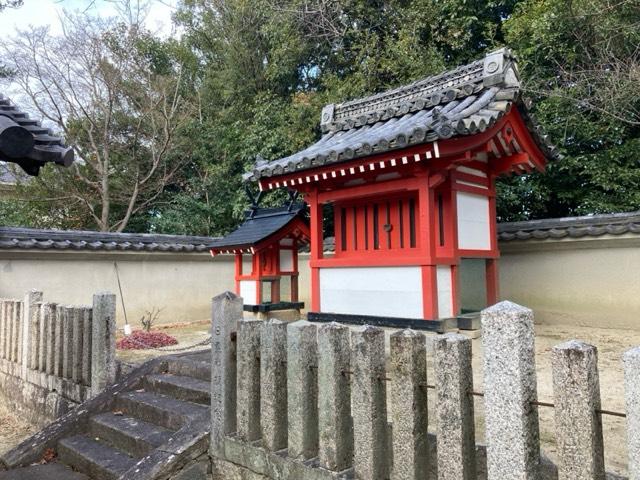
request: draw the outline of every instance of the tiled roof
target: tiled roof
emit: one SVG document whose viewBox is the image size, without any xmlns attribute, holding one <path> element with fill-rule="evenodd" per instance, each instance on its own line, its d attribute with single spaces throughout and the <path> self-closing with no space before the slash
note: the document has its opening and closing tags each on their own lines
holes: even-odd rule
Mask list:
<svg viewBox="0 0 640 480">
<path fill-rule="evenodd" d="M 538 220 L 520 222 L 502 223 L 498 225 L 498 237 L 501 242 L 508 242 L 523 240 L 539 240 L 588 237 L 597 237 L 607 235 L 640 234 L 640 212 L 611 214 Z"/>
<path fill-rule="evenodd" d="M 321 123 L 323 135 L 319 141 L 307 148 L 291 156 L 269 162 L 259 159 L 253 170 L 244 176 L 246 181 L 296 172 L 323 165 L 343 161 L 413 145 L 485 131 L 514 107 L 518 108 L 538 145 L 549 158 L 559 158 L 559 152 L 548 141 L 527 111 L 525 103 L 521 98 L 520 84 L 514 57 L 508 49 L 501 49 L 489 54 L 484 58 L 436 76 L 426 78 L 411 84 L 382 93 L 336 105 L 326 105 L 322 112 Z"/>
<path fill-rule="evenodd" d="M 245 221 L 234 231 L 225 237 L 210 243 L 209 247 L 213 249 L 228 249 L 253 246 L 265 239 L 278 232 L 296 218 L 301 216 L 306 208 L 304 204 L 294 204 L 291 208 L 287 207 L 271 208 L 262 208 L 251 211 L 247 211 Z"/>
<path fill-rule="evenodd" d="M 86 231 L 48 230 L 7 227 L 0 227 L 0 250 L 9 249 L 32 250 L 60 250 L 83 251 L 134 251 L 157 252 L 208 252 L 208 245 L 217 238 L 211 237 L 149 234 L 113 233 Z"/>
<path fill-rule="evenodd" d="M 42 127 L 39 121 L 29 118 L 28 114 L 23 112 L 6 97 L 0 94 L 0 160 L 19 164 L 29 175 L 37 175 L 41 167 L 47 163 L 53 163 L 65 166 L 70 166 L 74 159 L 73 149 L 64 145 L 61 138 L 52 135 L 48 129 Z"/>
</svg>

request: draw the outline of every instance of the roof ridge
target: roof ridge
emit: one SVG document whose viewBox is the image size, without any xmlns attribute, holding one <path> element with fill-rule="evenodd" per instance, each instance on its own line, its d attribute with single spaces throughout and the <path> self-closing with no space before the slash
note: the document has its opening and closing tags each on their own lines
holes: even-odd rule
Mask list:
<svg viewBox="0 0 640 480">
<path fill-rule="evenodd" d="M 338 130 L 346 130 L 393 117 L 435 106 L 443 102 L 448 102 L 474 94 L 484 87 L 500 84 L 506 80 L 508 71 L 515 68 L 515 58 L 508 48 L 504 47 L 486 54 L 483 58 L 443 72 L 417 80 L 409 84 L 393 88 L 386 91 L 336 104 L 328 104 L 323 108 L 321 116 L 321 127 L 323 131 Z M 516 70 L 515 78 L 509 80 L 519 86 Z"/>
</svg>

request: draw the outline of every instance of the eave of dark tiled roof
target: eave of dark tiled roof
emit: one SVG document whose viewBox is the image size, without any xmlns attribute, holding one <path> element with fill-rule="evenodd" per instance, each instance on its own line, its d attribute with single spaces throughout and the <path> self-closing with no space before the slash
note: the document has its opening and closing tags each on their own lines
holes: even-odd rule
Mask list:
<svg viewBox="0 0 640 480">
<path fill-rule="evenodd" d="M 61 138 L 52 135 L 50 130 L 41 126 L 40 122 L 30 118 L 28 114 L 22 111 L 6 97 L 0 94 L 0 119 L 7 139 L 0 139 L 0 160 L 18 164 L 28 175 L 38 175 L 40 168 L 49 162 L 68 167 L 74 162 L 73 148 L 65 146 Z"/>
<path fill-rule="evenodd" d="M 521 97 L 520 85 L 515 59 L 508 49 L 504 48 L 489 54 L 484 58 L 436 76 L 426 78 L 408 85 L 378 94 L 336 105 L 327 105 L 323 110 L 321 118 L 322 138 L 311 146 L 290 156 L 269 162 L 259 158 L 253 170 L 243 176 L 246 181 L 303 171 L 315 167 L 424 143 L 482 132 L 491 127 L 514 107 L 520 112 L 533 138 L 546 156 L 551 159 L 560 157 L 558 150 L 551 144 L 527 109 Z"/>
<path fill-rule="evenodd" d="M 304 204 L 295 204 L 290 207 L 268 208 L 261 208 L 254 211 L 247 211 L 245 215 L 245 221 L 235 230 L 223 238 L 211 242 L 209 247 L 215 250 L 237 248 L 244 247 L 245 248 L 254 246 L 263 240 L 280 231 L 296 218 L 301 218 L 306 208 Z"/>
<path fill-rule="evenodd" d="M 533 240 L 547 240 L 574 239 L 586 237 L 600 237 L 606 235 L 612 235 L 616 236 L 628 234 L 640 235 L 640 212 L 623 213 L 538 220 L 519 222 L 502 223 L 498 225 L 498 237 L 501 242 L 507 242 Z"/>
<path fill-rule="evenodd" d="M 21 250 L 57 250 L 80 251 L 115 251 L 185 253 L 191 253 L 208 252 L 208 244 L 217 239 L 212 237 L 148 234 L 108 233 L 89 231 L 46 230 L 37 229 L 6 227 L 0 227 L 0 250 L 16 249 Z"/>
</svg>

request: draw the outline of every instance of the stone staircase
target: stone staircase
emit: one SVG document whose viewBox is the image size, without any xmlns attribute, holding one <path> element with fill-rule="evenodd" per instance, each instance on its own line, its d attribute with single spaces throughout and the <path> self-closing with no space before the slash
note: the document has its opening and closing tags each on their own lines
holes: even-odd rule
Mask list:
<svg viewBox="0 0 640 480">
<path fill-rule="evenodd" d="M 181 470 L 200 456 L 206 455 L 210 421 L 210 390 L 211 369 L 209 351 L 193 354 L 165 357 L 148 362 L 100 395 L 81 405 L 75 410 L 40 432 L 0 459 L 8 471 L 0 472 L 0 480 L 62 479 L 69 480 L 154 480 L 174 478 L 198 478 L 193 476 L 179 477 Z M 53 449 L 57 455 L 53 464 L 33 465 L 49 449 Z"/>
</svg>

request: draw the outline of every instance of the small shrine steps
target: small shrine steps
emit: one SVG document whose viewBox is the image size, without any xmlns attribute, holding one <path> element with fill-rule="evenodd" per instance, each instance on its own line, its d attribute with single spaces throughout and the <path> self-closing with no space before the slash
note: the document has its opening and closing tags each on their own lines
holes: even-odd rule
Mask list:
<svg viewBox="0 0 640 480">
<path fill-rule="evenodd" d="M 211 370 L 208 351 L 194 354 L 162 358 L 150 361 L 130 374 L 118 384 L 78 408 L 26 441 L 1 459 L 5 465 L 18 467 L 0 474 L 0 480 L 62 479 L 69 480 L 152 480 L 159 477 L 175 478 L 166 474 L 173 469 L 177 479 L 181 469 L 196 457 L 206 454 L 208 443 L 210 408 L 210 386 Z M 41 453 L 50 448 L 58 455 L 54 464 L 25 466 L 34 463 L 33 453 L 27 453 L 31 443 Z"/>
</svg>

